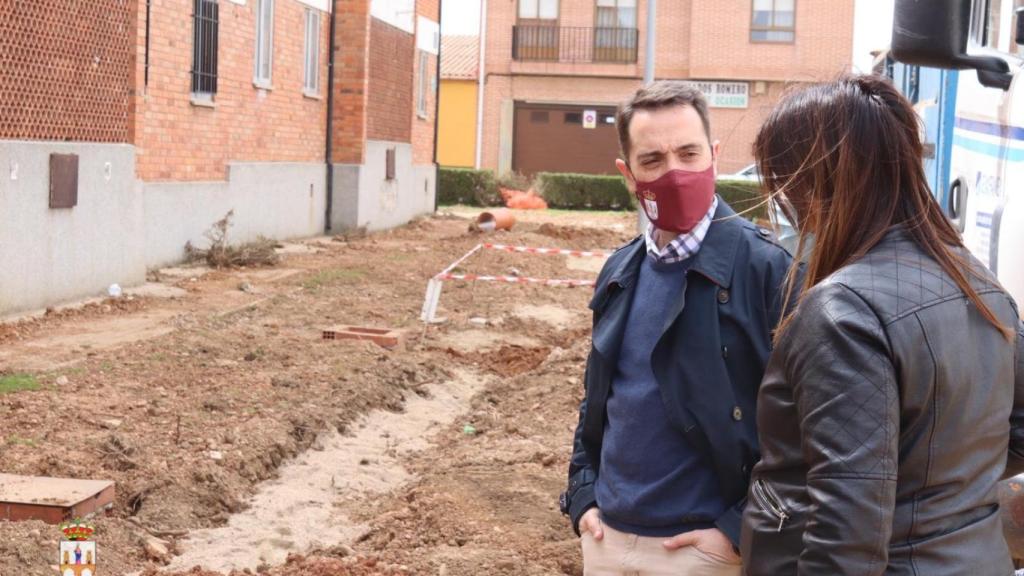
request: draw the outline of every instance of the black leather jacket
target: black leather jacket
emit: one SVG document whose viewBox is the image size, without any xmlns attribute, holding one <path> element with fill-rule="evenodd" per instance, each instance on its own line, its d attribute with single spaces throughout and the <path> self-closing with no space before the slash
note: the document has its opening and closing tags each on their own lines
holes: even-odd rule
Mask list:
<svg viewBox="0 0 1024 576">
<path fill-rule="evenodd" d="M 896 228 L 863 258 L 809 290 L 772 356 L 759 392 L 758 419 L 762 460 L 754 469 L 742 527 L 741 550 L 748 576 L 839 575 L 1005 576 L 1014 572 L 1002 532 L 996 486 L 1002 476 L 1024 470 L 1024 335 L 1014 302 L 973 257 L 971 261 L 987 278 L 971 282 L 1002 323 L 1018 333 L 1010 342 L 986 322 L 947 275 L 902 229 Z"/>
</svg>

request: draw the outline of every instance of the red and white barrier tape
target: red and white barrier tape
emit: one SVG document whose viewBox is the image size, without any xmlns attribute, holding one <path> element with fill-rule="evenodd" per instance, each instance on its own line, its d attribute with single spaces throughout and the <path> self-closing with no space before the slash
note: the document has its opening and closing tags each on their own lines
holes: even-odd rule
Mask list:
<svg viewBox="0 0 1024 576">
<path fill-rule="evenodd" d="M 467 274 L 449 274 L 441 274 L 435 278 L 438 280 L 455 280 L 468 281 L 501 282 L 513 284 L 540 284 L 548 286 L 591 287 L 595 285 L 595 281 L 591 280 L 550 279 L 510 276 L 498 276 Z"/>
<path fill-rule="evenodd" d="M 521 246 L 513 246 L 497 244 L 489 244 L 485 243 L 482 248 L 513 252 L 534 254 L 563 255 L 577 257 L 592 257 L 605 258 L 611 255 L 611 251 L 599 251 L 595 250 L 587 251 L 574 250 L 550 248 L 540 248 Z"/>
<path fill-rule="evenodd" d="M 437 322 L 436 313 L 442 290 L 443 282 L 447 280 L 469 281 L 500 282 L 511 284 L 530 284 L 548 286 L 583 287 L 593 287 L 597 283 L 593 280 L 548 279 L 512 276 L 501 276 L 466 274 L 454 274 L 453 271 L 461 264 L 482 249 L 491 249 L 517 253 L 552 255 L 564 255 L 574 257 L 596 257 L 605 258 L 611 255 L 612 251 L 585 251 L 492 244 L 478 244 L 472 249 L 428 282 L 421 318 L 425 323 Z"/>
</svg>

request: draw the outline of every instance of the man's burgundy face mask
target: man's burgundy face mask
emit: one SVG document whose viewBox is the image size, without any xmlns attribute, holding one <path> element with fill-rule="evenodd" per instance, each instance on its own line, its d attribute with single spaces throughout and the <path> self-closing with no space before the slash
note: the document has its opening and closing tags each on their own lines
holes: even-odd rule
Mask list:
<svg viewBox="0 0 1024 576">
<path fill-rule="evenodd" d="M 714 164 L 703 171 L 690 171 L 675 169 L 669 171 L 657 179 L 649 182 L 636 180 L 636 195 L 640 205 L 656 228 L 680 234 L 690 232 L 707 213 L 714 198 L 715 186 Z"/>
</svg>

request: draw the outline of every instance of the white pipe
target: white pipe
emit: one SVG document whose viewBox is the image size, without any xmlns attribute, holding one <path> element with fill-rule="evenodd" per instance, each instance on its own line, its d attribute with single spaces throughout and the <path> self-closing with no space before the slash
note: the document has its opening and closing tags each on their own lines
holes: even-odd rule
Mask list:
<svg viewBox="0 0 1024 576">
<path fill-rule="evenodd" d="M 482 160 L 484 103 L 485 79 L 486 34 L 487 28 L 487 0 L 481 0 L 480 26 L 479 33 L 478 89 L 477 108 L 476 138 L 475 147 L 475 169 L 480 169 Z"/>
<path fill-rule="evenodd" d="M 648 8 L 646 30 L 645 60 L 644 83 L 649 84 L 655 80 L 655 73 L 656 40 L 657 12 L 657 0 L 648 0 L 647 6 Z"/>
<path fill-rule="evenodd" d="M 655 80 L 656 31 L 657 19 L 657 0 L 648 0 L 647 5 L 648 13 L 647 13 L 646 36 L 644 77 L 644 84 L 647 85 Z M 638 233 L 643 234 L 648 227 L 649 221 L 641 205 L 638 209 L 637 229 Z"/>
</svg>

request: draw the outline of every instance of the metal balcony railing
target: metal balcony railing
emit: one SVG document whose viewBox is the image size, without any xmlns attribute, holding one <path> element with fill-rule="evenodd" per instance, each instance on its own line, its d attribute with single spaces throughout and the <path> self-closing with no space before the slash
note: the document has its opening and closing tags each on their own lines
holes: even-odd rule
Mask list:
<svg viewBox="0 0 1024 576">
<path fill-rule="evenodd" d="M 638 30 L 634 28 L 605 28 L 567 27 L 548 25 L 517 25 L 513 27 L 512 44 L 512 55 L 514 60 L 574 63 L 637 63 L 638 39 Z"/>
</svg>

